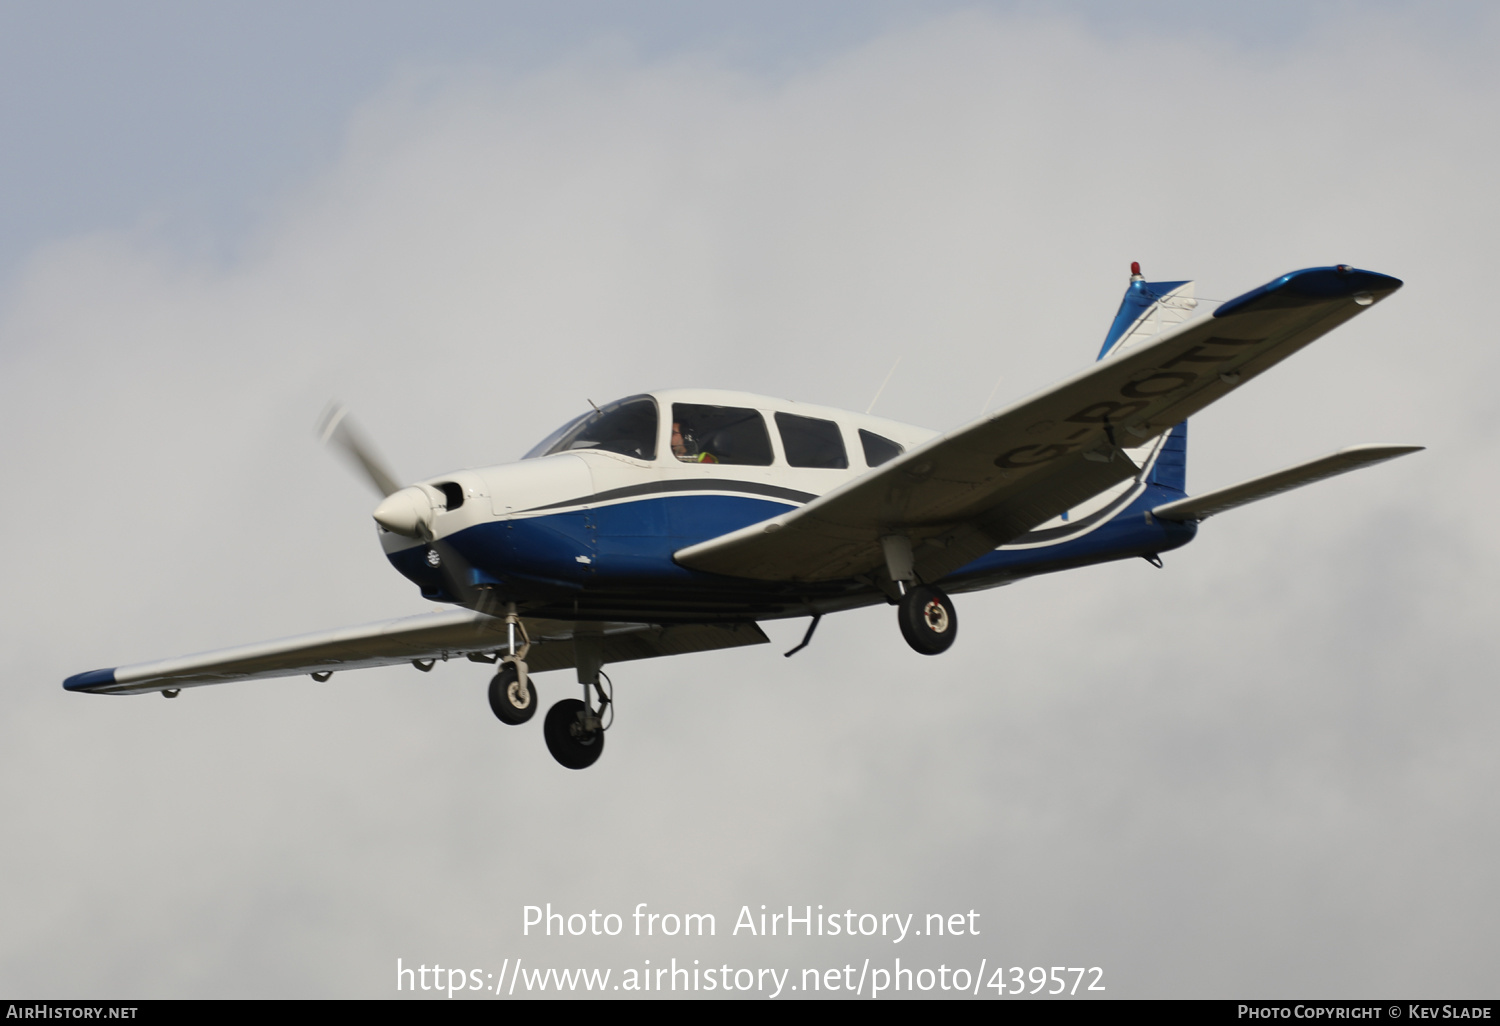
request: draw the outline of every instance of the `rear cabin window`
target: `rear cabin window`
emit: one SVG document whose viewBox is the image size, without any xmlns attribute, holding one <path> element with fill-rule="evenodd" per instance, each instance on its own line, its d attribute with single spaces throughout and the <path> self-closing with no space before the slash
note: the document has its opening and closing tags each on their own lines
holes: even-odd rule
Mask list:
<svg viewBox="0 0 1500 1026">
<path fill-rule="evenodd" d="M 677 459 L 684 462 L 760 466 L 769 466 L 774 461 L 769 437 L 763 416 L 755 409 L 699 404 L 675 403 L 672 407 L 672 427 L 671 450 Z"/>
<path fill-rule="evenodd" d="M 858 432 L 861 441 L 867 466 L 877 467 L 904 453 L 904 447 L 889 439 L 860 428 Z"/>
<path fill-rule="evenodd" d="M 571 421 L 537 445 L 523 458 L 531 458 L 575 450 L 601 450 L 648 461 L 655 460 L 657 446 L 658 414 L 655 400 L 646 395 L 619 400 Z"/>
<path fill-rule="evenodd" d="M 832 469 L 848 469 L 849 462 L 839 425 L 832 421 L 776 412 L 775 419 L 789 465 L 793 467 Z"/>
</svg>

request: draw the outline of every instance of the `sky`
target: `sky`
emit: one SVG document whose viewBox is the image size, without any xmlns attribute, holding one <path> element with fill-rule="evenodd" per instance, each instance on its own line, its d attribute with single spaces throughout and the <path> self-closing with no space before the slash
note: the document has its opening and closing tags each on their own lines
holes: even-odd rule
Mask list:
<svg viewBox="0 0 1500 1026">
<path fill-rule="evenodd" d="M 1484 304 L 1495 267 L 1499 23 L 1484 5 L 1274 4 L 1217 12 L 1192 4 L 989 3 L 138 4 L 0 3 L 0 531 L 13 542 L 0 603 L 0 993 L 28 997 L 438 997 L 398 986 L 397 960 L 492 983 L 515 967 L 610 969 L 611 985 L 650 966 L 802 971 L 984 968 L 1097 967 L 1107 997 L 1495 997 L 1499 905 L 1494 603 L 1500 564 L 1494 533 L 1497 356 Z M 404 478 L 512 460 L 592 401 L 680 385 L 731 388 L 863 411 L 899 357 L 876 413 L 942 431 L 1085 368 L 1113 317 L 1133 259 L 1154 279 L 1197 279 L 1199 297 L 1225 300 L 1295 268 L 1345 262 L 1405 279 L 1399 293 L 1192 420 L 1187 483 L 1199 493 L 1362 441 L 1425 444 L 1426 452 L 1213 518 L 1159 570 L 1135 559 L 958 597 L 958 644 L 938 659 L 908 651 L 886 607 L 829 616 L 809 650 L 784 660 L 805 622 L 766 623 L 771 646 L 616 666 L 618 720 L 600 764 L 580 774 L 553 764 L 536 728 L 501 726 L 485 707 L 485 669 L 465 662 L 193 689 L 174 701 L 64 694 L 60 680 L 78 672 L 424 611 L 429 606 L 379 556 L 367 487 L 315 442 L 312 424 L 331 397 L 345 401 Z M 761 937 L 732 927 L 759 908 L 966 918 L 964 935 Z M 525 909 L 621 915 L 620 936 L 537 936 Z M 715 937 L 635 937 L 632 912 L 713 914 Z M 575 691 L 565 673 L 537 677 L 544 706 Z"/>
</svg>

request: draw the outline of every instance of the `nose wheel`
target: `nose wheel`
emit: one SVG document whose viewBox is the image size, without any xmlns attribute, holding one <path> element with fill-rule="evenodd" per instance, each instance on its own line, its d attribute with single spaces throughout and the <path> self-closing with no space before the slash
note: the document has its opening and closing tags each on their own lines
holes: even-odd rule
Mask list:
<svg viewBox="0 0 1500 1026">
<path fill-rule="evenodd" d="M 530 720 L 535 712 L 538 704 L 535 690 L 529 678 L 522 679 L 517 664 L 507 660 L 489 684 L 488 697 L 491 708 L 498 719 L 509 725 L 520 725 Z"/>
<path fill-rule="evenodd" d="M 900 629 L 907 643 L 920 654 L 937 655 L 949 649 L 956 638 L 957 618 L 951 599 L 938 588 L 923 585 L 908 588 L 899 603 L 898 612 Z"/>
</svg>

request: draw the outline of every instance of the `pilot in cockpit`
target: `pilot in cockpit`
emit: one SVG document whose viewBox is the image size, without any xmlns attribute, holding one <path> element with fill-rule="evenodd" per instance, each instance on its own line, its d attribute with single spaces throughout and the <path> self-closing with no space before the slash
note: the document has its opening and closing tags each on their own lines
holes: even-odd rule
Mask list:
<svg viewBox="0 0 1500 1026">
<path fill-rule="evenodd" d="M 674 422 L 672 426 L 671 447 L 673 453 L 680 461 L 692 463 L 719 463 L 718 459 L 711 453 L 700 449 L 691 432 L 684 432 L 679 422 Z"/>
</svg>

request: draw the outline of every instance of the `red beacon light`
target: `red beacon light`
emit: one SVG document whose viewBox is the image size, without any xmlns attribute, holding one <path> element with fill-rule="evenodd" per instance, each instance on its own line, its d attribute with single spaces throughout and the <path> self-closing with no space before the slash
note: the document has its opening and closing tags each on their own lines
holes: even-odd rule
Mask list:
<svg viewBox="0 0 1500 1026">
<path fill-rule="evenodd" d="M 1143 280 L 1143 276 L 1141 270 L 1139 261 L 1133 261 L 1131 264 L 1131 280 L 1136 281 Z"/>
</svg>

